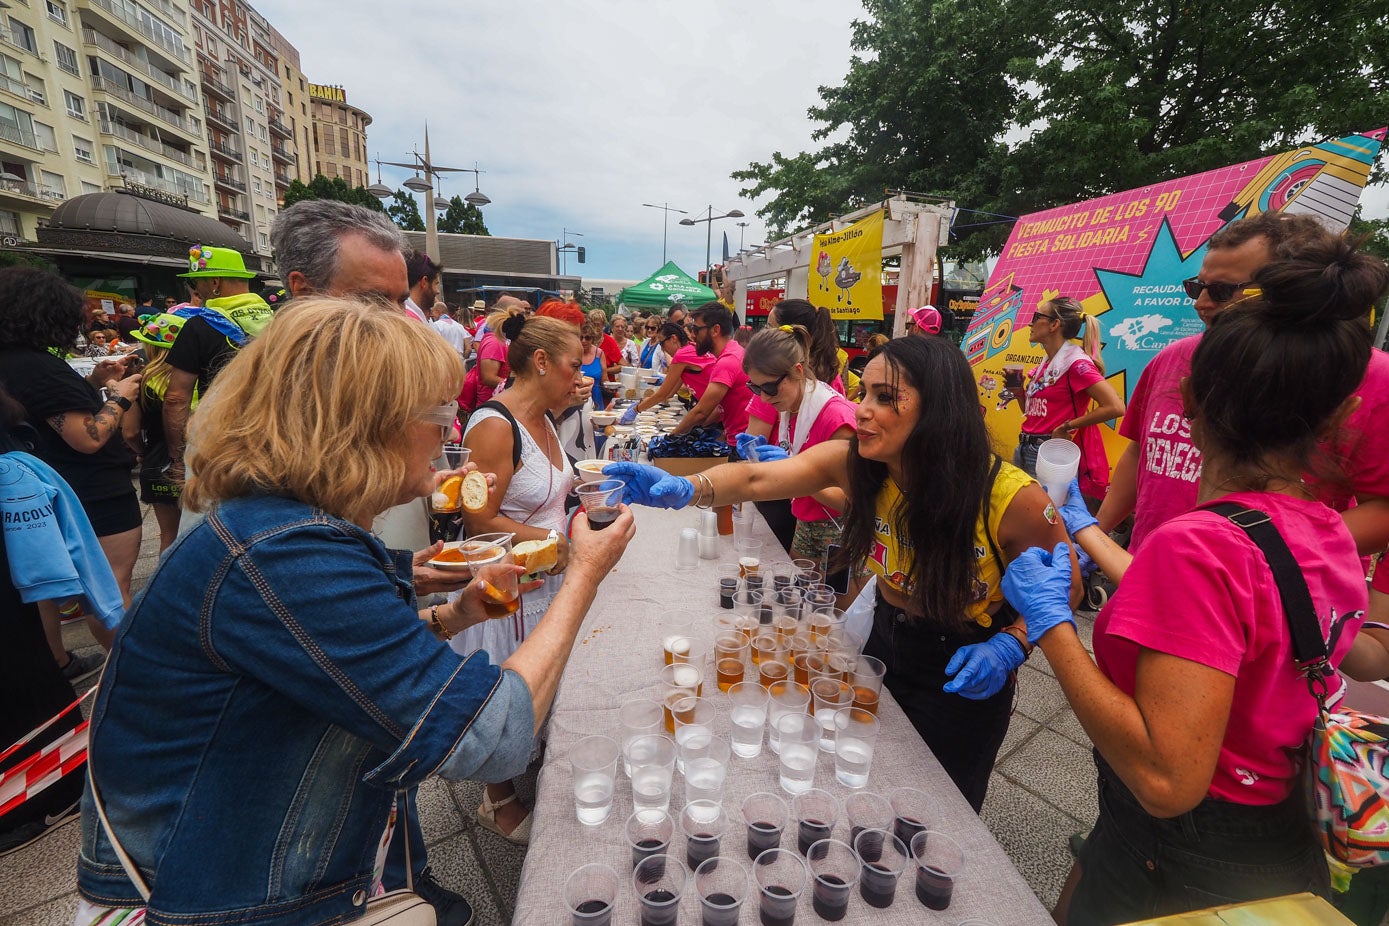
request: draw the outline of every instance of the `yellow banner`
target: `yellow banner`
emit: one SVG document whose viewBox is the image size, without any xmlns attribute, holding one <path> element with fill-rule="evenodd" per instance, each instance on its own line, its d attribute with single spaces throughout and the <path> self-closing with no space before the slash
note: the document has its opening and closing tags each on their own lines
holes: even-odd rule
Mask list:
<svg viewBox="0 0 1389 926">
<path fill-rule="evenodd" d="M 838 232 L 814 236 L 810 286 L 814 304 L 827 306 L 835 319 L 881 320 L 883 316 L 881 277 L 884 213 L 880 210 Z"/>
</svg>

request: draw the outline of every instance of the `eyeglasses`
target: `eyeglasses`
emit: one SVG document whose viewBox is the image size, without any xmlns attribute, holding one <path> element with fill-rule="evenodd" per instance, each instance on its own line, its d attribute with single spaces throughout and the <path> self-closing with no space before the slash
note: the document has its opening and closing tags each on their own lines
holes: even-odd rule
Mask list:
<svg viewBox="0 0 1389 926">
<path fill-rule="evenodd" d="M 715 326 L 711 325 L 699 325 L 692 323 L 687 323 L 684 328 L 692 334 L 697 335 L 703 331 Z"/>
<path fill-rule="evenodd" d="M 1193 300 L 1199 299 L 1203 290 L 1207 292 L 1212 300 L 1218 303 L 1229 302 L 1240 288 L 1251 285 L 1252 281 L 1248 281 L 1241 283 L 1215 282 L 1204 282 L 1198 276 L 1181 281 L 1183 288 L 1187 296 Z"/>
<path fill-rule="evenodd" d="M 441 439 L 446 439 L 449 431 L 456 422 L 459 406 L 458 401 L 448 403 L 439 406 L 420 415 L 419 418 L 422 422 L 439 425 L 441 433 Z"/>
<path fill-rule="evenodd" d="M 1060 321 L 1059 316 L 1038 311 L 1034 313 L 1034 321 L 1039 318 L 1056 322 Z"/>
<path fill-rule="evenodd" d="M 768 397 L 774 397 L 778 394 L 781 384 L 789 376 L 789 372 L 780 376 L 768 383 L 759 385 L 750 380 L 746 381 L 749 388 L 756 395 Z"/>
</svg>

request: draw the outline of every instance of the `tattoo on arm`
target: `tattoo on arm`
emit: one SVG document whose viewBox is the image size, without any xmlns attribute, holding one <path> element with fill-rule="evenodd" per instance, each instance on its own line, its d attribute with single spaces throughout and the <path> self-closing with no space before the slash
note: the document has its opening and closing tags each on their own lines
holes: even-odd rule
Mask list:
<svg viewBox="0 0 1389 926">
<path fill-rule="evenodd" d="M 107 401 L 95 414 L 82 416 L 80 424 L 88 439 L 100 447 L 117 431 L 119 426 L 120 408 L 114 401 Z M 75 412 L 66 412 L 48 417 L 47 423 L 62 436 L 66 420 L 70 414 L 76 416 Z"/>
<path fill-rule="evenodd" d="M 53 430 L 61 434 L 66 416 L 66 412 L 48 417 L 47 422 Z"/>
</svg>

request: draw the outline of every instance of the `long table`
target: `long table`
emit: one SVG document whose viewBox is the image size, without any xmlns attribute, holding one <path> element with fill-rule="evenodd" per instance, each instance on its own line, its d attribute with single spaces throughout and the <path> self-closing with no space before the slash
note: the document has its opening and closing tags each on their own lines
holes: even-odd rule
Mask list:
<svg viewBox="0 0 1389 926">
<path fill-rule="evenodd" d="M 720 538 L 720 557 L 684 571 L 674 568 L 679 528 L 697 525 L 696 513 L 634 508 L 639 527 L 623 558 L 602 585 L 584 623 L 560 687 L 550 721 L 545 759 L 538 781 L 531 843 L 521 876 L 513 924 L 566 924 L 569 919 L 563 898 L 564 881 L 579 866 L 594 861 L 610 864 L 623 881 L 613 923 L 636 924 L 638 903 L 630 887 L 631 863 L 623 825 L 633 809 L 630 784 L 619 766 L 611 816 L 600 826 L 583 826 L 576 817 L 569 749 L 582 737 L 598 733 L 622 739 L 618 712 L 622 702 L 645 695 L 655 696 L 665 636 L 678 631 L 712 640 L 714 618 L 718 613 L 717 564 L 733 561 L 733 537 Z M 1051 923 L 1051 919 L 995 839 L 960 794 L 885 688 L 879 706 L 880 731 L 867 790 L 883 793 L 906 785 L 928 792 L 936 804 L 929 828 L 947 832 L 969 855 L 949 909 L 934 913 L 918 902 L 913 889 L 914 867 L 904 872 L 892 907 L 873 909 L 854 891 L 844 923 L 904 924 L 939 923 L 954 926 L 971 917 L 995 926 Z M 791 802 L 778 785 L 778 758 L 764 742 L 763 752 L 754 759 L 731 758 L 723 803 L 732 820 L 721 851 L 749 867 L 739 806 L 746 795 L 768 790 Z M 821 752 L 813 784 L 843 799 L 854 792 L 836 781 L 833 755 Z M 763 562 L 770 565 L 788 560 L 761 516 L 752 518 L 751 535 L 763 541 Z M 731 729 L 727 697 L 719 692 L 709 671 L 703 694 L 720 708 L 715 730 L 726 737 Z M 680 924 L 699 924 L 699 905 L 691 882 L 681 907 Z M 677 770 L 672 786 L 671 815 L 677 818 L 684 803 L 684 781 Z M 797 923 L 819 923 L 806 888 L 797 910 Z M 756 889 L 744 904 L 740 924 L 758 923 Z M 795 849 L 795 822 L 783 833 L 782 848 Z M 669 851 L 683 859 L 684 840 L 677 831 Z M 847 841 L 848 825 L 841 817 L 832 837 Z"/>
</svg>

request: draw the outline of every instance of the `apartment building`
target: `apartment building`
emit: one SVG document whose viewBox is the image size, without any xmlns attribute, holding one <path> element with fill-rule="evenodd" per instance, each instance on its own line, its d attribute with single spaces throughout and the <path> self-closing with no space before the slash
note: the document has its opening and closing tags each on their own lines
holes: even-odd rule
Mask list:
<svg viewBox="0 0 1389 926">
<path fill-rule="evenodd" d="M 291 146 L 295 134 L 285 119 L 278 55 L 270 23 L 249 5 L 239 0 L 191 0 L 192 28 L 202 86 L 218 218 L 249 241 L 257 254 L 270 254 L 269 231 L 285 191 L 293 177 L 297 157 Z"/>
<path fill-rule="evenodd" d="M 366 129 L 372 122 L 370 115 L 347 102 L 346 92 L 341 86 L 309 84 L 314 162 L 314 172 L 330 178 L 342 177 L 349 186 L 368 186 L 371 182 L 368 160 Z"/>
<path fill-rule="evenodd" d="M 0 246 L 31 242 L 59 204 L 74 196 L 119 188 L 205 214 L 214 215 L 210 163 L 188 34 L 188 8 L 182 0 L 5 0 L 0 5 Z"/>
<path fill-rule="evenodd" d="M 310 107 L 309 84 L 301 70 L 299 50 L 271 25 L 270 31 L 272 40 L 279 60 L 284 118 L 293 136 L 285 145 L 295 156 L 295 161 L 289 172 L 292 178 L 306 184 L 313 179 L 313 165 L 312 122 Z"/>
</svg>

